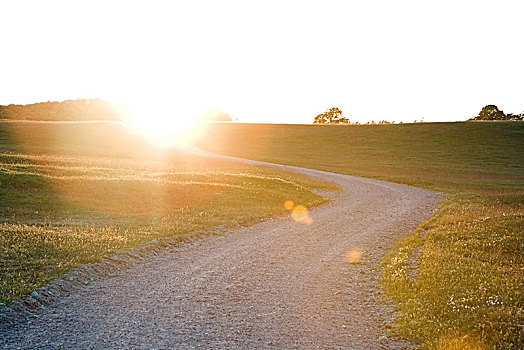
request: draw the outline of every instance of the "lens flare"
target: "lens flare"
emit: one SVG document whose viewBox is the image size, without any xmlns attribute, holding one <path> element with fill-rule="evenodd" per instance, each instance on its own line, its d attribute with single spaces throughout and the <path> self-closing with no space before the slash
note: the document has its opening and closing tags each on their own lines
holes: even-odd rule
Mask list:
<svg viewBox="0 0 524 350">
<path fill-rule="evenodd" d="M 352 264 L 356 264 L 360 263 L 362 256 L 362 251 L 354 248 L 348 251 L 347 250 L 345 257 L 348 263 Z"/>
<path fill-rule="evenodd" d="M 309 214 L 308 210 L 305 206 L 301 205 L 296 205 L 293 209 L 291 214 L 294 221 L 306 224 L 307 225 L 311 225 L 313 222 L 313 220 Z"/>
<path fill-rule="evenodd" d="M 284 205 L 285 209 L 290 211 L 293 210 L 294 206 L 294 202 L 291 200 L 286 200 L 284 203 Z"/>
</svg>

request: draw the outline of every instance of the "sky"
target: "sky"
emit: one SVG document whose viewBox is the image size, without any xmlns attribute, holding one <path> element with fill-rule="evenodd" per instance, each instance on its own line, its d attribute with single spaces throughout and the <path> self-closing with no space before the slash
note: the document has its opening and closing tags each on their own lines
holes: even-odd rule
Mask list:
<svg viewBox="0 0 524 350">
<path fill-rule="evenodd" d="M 339 107 L 350 121 L 446 121 L 465 120 L 476 115 L 486 104 L 494 104 L 507 113 L 524 112 L 524 1 L 422 1 L 327 1 L 223 1 L 30 1 L 0 1 L 0 104 L 19 104 L 70 99 L 99 97 L 122 104 L 146 118 L 160 115 L 164 118 L 187 119 L 216 107 L 245 122 L 310 123 L 316 115 L 331 107 Z"/>
</svg>

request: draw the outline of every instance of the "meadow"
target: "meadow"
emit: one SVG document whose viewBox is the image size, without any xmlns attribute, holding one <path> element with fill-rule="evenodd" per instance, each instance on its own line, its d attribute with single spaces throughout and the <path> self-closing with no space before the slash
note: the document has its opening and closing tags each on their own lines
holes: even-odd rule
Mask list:
<svg viewBox="0 0 524 350">
<path fill-rule="evenodd" d="M 215 152 L 246 158 L 381 179 L 422 187 L 444 193 L 447 197 L 436 214 L 416 230 L 397 242 L 383 262 L 382 286 L 389 301 L 397 305 L 398 312 L 392 333 L 409 339 L 428 348 L 445 349 L 509 349 L 524 348 L 524 122 L 471 122 L 467 123 L 422 123 L 418 124 L 341 126 L 331 125 L 251 125 L 247 124 L 213 125 L 208 137 L 199 146 Z"/>
<path fill-rule="evenodd" d="M 288 173 L 221 160 L 189 155 L 170 149 L 157 148 L 139 136 L 131 133 L 118 123 L 72 123 L 26 122 L 0 122 L 0 302 L 6 304 L 61 276 L 73 267 L 98 260 L 116 250 L 135 247 L 159 237 L 172 236 L 219 225 L 246 222 L 276 214 L 285 213 L 284 203 L 287 199 L 306 206 L 315 206 L 326 201 L 310 189 L 336 189 L 334 185 L 294 173 Z"/>
</svg>

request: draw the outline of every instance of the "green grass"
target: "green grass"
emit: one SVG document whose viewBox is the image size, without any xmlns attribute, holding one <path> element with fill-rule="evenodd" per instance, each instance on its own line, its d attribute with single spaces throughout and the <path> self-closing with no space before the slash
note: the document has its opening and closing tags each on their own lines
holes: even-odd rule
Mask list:
<svg viewBox="0 0 524 350">
<path fill-rule="evenodd" d="M 208 135 L 221 135 L 208 138 L 200 144 L 209 150 L 235 156 L 382 179 L 433 189 L 447 194 L 448 198 L 437 215 L 396 244 L 384 261 L 383 286 L 389 298 L 399 305 L 395 333 L 430 348 L 484 348 L 503 349 L 524 348 L 524 122 L 479 123 L 436 123 L 365 126 L 259 125 L 214 125 Z M 412 273 L 415 265 L 417 273 Z"/>
<path fill-rule="evenodd" d="M 212 226 L 244 221 L 285 212 L 283 202 L 289 199 L 307 206 L 313 206 L 325 202 L 324 198 L 309 191 L 316 188 L 334 189 L 334 185 L 301 175 L 225 161 L 193 156 L 177 152 L 155 148 L 139 137 L 129 134 L 121 125 L 108 123 L 88 124 L 72 124 L 17 122 L 2 122 L 0 129 L 0 302 L 7 303 L 62 275 L 74 266 L 96 261 L 113 250 L 137 246 L 158 237 L 177 235 Z"/>
</svg>

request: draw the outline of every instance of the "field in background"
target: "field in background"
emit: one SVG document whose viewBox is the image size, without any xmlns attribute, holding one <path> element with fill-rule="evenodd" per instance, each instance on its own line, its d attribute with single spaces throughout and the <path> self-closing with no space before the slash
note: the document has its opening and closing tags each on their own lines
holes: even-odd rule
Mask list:
<svg viewBox="0 0 524 350">
<path fill-rule="evenodd" d="M 438 214 L 396 245 L 384 262 L 383 284 L 386 293 L 399 305 L 396 333 L 432 348 L 524 348 L 524 192 L 524 122 L 474 123 L 435 123 L 365 126 L 253 125 L 248 124 L 214 125 L 207 135 L 213 135 L 200 143 L 201 147 L 219 153 L 246 158 L 376 178 L 424 187 L 445 193 L 449 196 Z"/>
<path fill-rule="evenodd" d="M 0 122 L 0 303 L 9 302 L 62 275 L 74 266 L 95 261 L 114 250 L 136 246 L 158 237 L 177 235 L 203 228 L 261 217 L 284 212 L 284 200 L 291 200 L 309 207 L 325 202 L 324 198 L 309 191 L 315 188 L 334 189 L 333 185 L 301 175 L 190 155 L 171 150 L 155 148 L 141 138 L 130 134 L 120 124 L 102 123 L 70 123 Z"/>
</svg>

